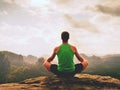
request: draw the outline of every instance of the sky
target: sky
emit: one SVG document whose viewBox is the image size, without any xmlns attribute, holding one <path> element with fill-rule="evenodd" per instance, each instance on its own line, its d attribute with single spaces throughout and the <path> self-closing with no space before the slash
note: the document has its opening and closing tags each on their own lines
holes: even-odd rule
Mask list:
<svg viewBox="0 0 120 90">
<path fill-rule="evenodd" d="M 20 54 L 25 55 L 29 55 L 29 54 L 37 56 L 47 55 L 51 55 L 53 51 L 54 47 L 55 47 L 61 44 L 61 38 L 60 36 L 62 31 L 68 31 L 70 34 L 70 38 L 69 43 L 77 47 L 79 53 L 83 53 L 87 55 L 99 55 L 116 54 L 120 54 L 120 4 L 120 0 L 0 0 L 0 51 L 9 51 Z"/>
</svg>

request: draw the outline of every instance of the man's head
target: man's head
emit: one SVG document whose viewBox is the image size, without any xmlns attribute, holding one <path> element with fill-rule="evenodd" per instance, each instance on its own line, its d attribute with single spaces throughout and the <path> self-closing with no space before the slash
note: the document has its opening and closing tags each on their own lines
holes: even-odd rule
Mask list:
<svg viewBox="0 0 120 90">
<path fill-rule="evenodd" d="M 65 31 L 61 33 L 61 38 L 63 42 L 67 42 L 69 38 L 69 33 L 66 31 Z"/>
</svg>

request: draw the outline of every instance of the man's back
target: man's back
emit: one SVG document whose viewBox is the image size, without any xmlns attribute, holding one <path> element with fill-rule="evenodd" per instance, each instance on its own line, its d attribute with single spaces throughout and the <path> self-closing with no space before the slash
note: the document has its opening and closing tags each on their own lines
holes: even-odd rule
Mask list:
<svg viewBox="0 0 120 90">
<path fill-rule="evenodd" d="M 73 61 L 74 53 L 71 48 L 70 44 L 62 44 L 61 46 L 60 44 L 59 51 L 56 53 L 58 57 L 58 70 L 60 71 L 71 72 L 75 70 L 75 66 Z"/>
</svg>

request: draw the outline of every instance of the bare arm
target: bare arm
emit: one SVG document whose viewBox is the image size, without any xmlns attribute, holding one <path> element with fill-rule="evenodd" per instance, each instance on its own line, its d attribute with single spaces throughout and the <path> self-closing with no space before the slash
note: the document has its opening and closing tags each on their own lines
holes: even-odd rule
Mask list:
<svg viewBox="0 0 120 90">
<path fill-rule="evenodd" d="M 80 62 L 83 62 L 84 60 L 84 59 L 78 52 L 76 48 L 77 47 L 74 47 L 75 53 L 75 55 Z"/>
<path fill-rule="evenodd" d="M 46 60 L 49 62 L 50 62 L 55 58 L 56 54 L 56 52 L 57 48 L 55 48 L 52 55 Z"/>
<path fill-rule="evenodd" d="M 80 61 L 83 66 L 82 70 L 84 70 L 88 65 L 87 59 L 86 61 L 78 52 L 76 48 L 77 47 L 72 46 L 72 49 L 75 54 L 75 55 L 79 61 Z"/>
</svg>

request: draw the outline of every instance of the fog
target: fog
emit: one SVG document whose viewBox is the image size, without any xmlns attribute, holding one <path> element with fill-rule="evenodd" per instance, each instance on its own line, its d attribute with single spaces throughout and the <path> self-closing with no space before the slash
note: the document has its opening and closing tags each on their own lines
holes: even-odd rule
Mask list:
<svg viewBox="0 0 120 90">
<path fill-rule="evenodd" d="M 38 56 L 46 55 L 50 55 L 52 52 L 55 46 L 57 46 L 61 44 L 61 40 L 60 35 L 62 31 L 66 31 L 70 32 L 70 38 L 69 42 L 77 47 L 80 53 L 84 53 L 89 55 L 93 55 L 93 54 L 97 55 L 116 54 L 120 53 L 120 34 L 119 36 L 120 30 L 119 31 L 120 25 L 120 0 L 91 0 L 93 1 L 87 0 L 41 0 L 41 2 L 38 1 L 40 0 L 1 0 L 0 3 L 0 51 L 5 50 L 14 52 L 26 55 L 30 54 Z"/>
</svg>

